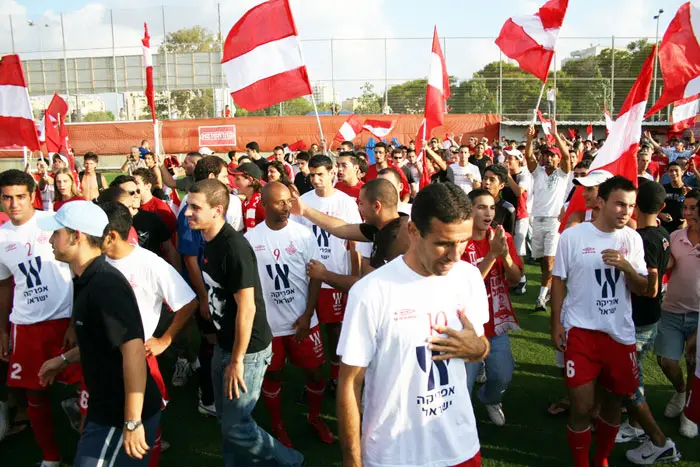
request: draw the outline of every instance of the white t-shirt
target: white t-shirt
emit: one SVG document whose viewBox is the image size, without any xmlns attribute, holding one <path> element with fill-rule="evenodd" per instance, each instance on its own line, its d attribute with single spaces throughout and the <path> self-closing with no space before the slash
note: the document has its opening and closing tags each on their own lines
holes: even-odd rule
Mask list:
<svg viewBox="0 0 700 467">
<path fill-rule="evenodd" d="M 259 224 L 244 235 L 255 252 L 265 305 L 268 323 L 274 336 L 294 335 L 295 331 L 292 327 L 297 318 L 305 312 L 307 304 L 309 279 L 306 273 L 306 265 L 312 259 L 319 259 L 317 241 L 310 229 L 290 219 L 288 225 L 280 230 L 271 230 L 265 222 Z M 311 318 L 311 328 L 318 324 L 316 313 Z"/>
<path fill-rule="evenodd" d="M 602 251 L 609 249 L 620 251 L 626 259 L 639 274 L 646 276 L 647 270 L 641 236 L 628 226 L 611 233 L 602 232 L 591 222 L 585 222 L 565 230 L 561 236 L 556 254 L 553 275 L 567 281 L 566 286 L 567 291 L 562 308 L 562 324 L 567 331 L 574 327 L 605 332 L 615 340 L 623 344 L 632 344 L 636 343 L 630 292 L 622 272 L 618 269 L 604 264 L 602 258 Z"/>
<path fill-rule="evenodd" d="M 467 194 L 473 190 L 473 181 L 480 182 L 482 181 L 479 169 L 476 165 L 469 163 L 464 167 L 461 166 L 457 163 L 449 165 L 453 172 L 455 184 L 464 190 Z M 472 181 L 467 177 L 468 173 L 472 176 Z"/>
<path fill-rule="evenodd" d="M 426 348 L 426 340 L 434 333 L 430 325 L 446 325 L 453 329 L 463 329 L 457 312 L 464 311 L 479 335 L 484 335 L 484 324 L 489 320 L 489 307 L 484 283 L 478 268 L 460 260 L 445 276 L 424 277 L 409 268 L 401 255 L 358 281 L 350 291 L 337 351 L 346 365 L 366 367 L 362 429 L 362 458 L 364 467 L 415 466 L 454 466 L 470 459 L 479 451 L 477 428 L 466 380 L 466 369 L 463 360 L 432 361 L 432 352 Z"/>
<path fill-rule="evenodd" d="M 39 217 L 52 215 L 51 213 L 36 211 L 30 220 L 20 226 L 14 226 L 10 220 L 0 227 L 0 281 L 14 277 L 13 307 L 9 317 L 11 323 L 24 325 L 71 317 L 73 288 L 72 276 L 68 264 L 56 260 L 49 242 L 52 232 L 41 230 L 36 223 Z"/>
<path fill-rule="evenodd" d="M 342 275 L 349 275 L 351 271 L 351 266 L 347 240 L 339 239 L 315 225 L 303 217 L 293 216 L 295 221 L 310 228 L 316 238 L 319 251 L 319 259 L 330 272 Z M 333 195 L 326 197 L 319 197 L 314 190 L 308 192 L 301 196 L 301 200 L 307 205 L 327 215 L 341 219 L 349 224 L 358 224 L 362 222 L 356 202 L 352 197 L 336 189 Z M 332 288 L 329 284 L 323 283 L 323 288 Z"/>
<path fill-rule="evenodd" d="M 397 210 L 399 213 L 403 213 L 409 216 L 409 221 L 410 219 L 412 207 L 412 203 L 408 203 L 399 201 L 398 205 L 397 206 Z"/>
<path fill-rule="evenodd" d="M 146 249 L 136 246 L 132 252 L 126 257 L 116 260 L 107 257 L 106 261 L 122 273 L 133 289 L 139 309 L 144 330 L 145 340 L 151 339 L 156 329 L 161 315 L 162 306 L 164 302 L 174 311 L 179 310 L 196 298 L 195 293 L 178 272 L 168 263 L 157 255 Z"/>
<path fill-rule="evenodd" d="M 355 248 L 356 252 L 360 254 L 363 258 L 367 258 L 367 259 L 371 258 L 371 255 L 373 247 L 373 243 L 371 242 L 357 242 Z"/>
<path fill-rule="evenodd" d="M 225 218 L 227 223 L 231 225 L 236 231 L 242 231 L 244 227 L 244 222 L 242 210 L 242 204 L 240 198 L 234 194 L 230 194 L 229 204 Z M 187 199 L 188 195 L 185 195 L 181 201 L 176 217 L 187 207 Z"/>
<path fill-rule="evenodd" d="M 532 217 L 558 217 L 562 208 L 567 192 L 566 190 L 571 173 L 567 174 L 558 168 L 553 171 L 551 175 L 547 175 L 545 168 L 539 165 L 532 174 L 533 180 L 533 191 L 531 192 L 533 197 L 533 206 L 530 212 Z"/>
</svg>

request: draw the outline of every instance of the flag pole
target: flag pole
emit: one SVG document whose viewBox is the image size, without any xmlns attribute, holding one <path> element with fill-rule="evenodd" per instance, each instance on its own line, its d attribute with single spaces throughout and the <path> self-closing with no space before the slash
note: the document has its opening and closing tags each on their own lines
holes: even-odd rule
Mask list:
<svg viewBox="0 0 700 467">
<path fill-rule="evenodd" d="M 531 121 L 531 126 L 534 126 L 535 123 L 537 118 L 537 112 L 539 108 L 543 94 L 545 86 L 546 86 L 546 80 L 542 85 L 537 102 L 537 103 L 533 112 L 532 123 Z"/>
<path fill-rule="evenodd" d="M 312 91 L 311 98 L 316 118 L 320 136 L 321 141 L 323 145 L 323 150 L 324 154 L 328 154 L 327 150 L 326 141 L 323 132 L 319 114 L 318 112 L 317 105 Z"/>
<path fill-rule="evenodd" d="M 158 156 L 161 154 L 160 141 L 160 140 L 158 136 L 158 121 L 157 119 L 153 121 L 154 141 L 154 145 L 155 155 Z"/>
<path fill-rule="evenodd" d="M 26 169 L 29 160 L 28 155 L 28 151 L 26 146 L 23 146 L 23 158 L 24 166 Z"/>
</svg>

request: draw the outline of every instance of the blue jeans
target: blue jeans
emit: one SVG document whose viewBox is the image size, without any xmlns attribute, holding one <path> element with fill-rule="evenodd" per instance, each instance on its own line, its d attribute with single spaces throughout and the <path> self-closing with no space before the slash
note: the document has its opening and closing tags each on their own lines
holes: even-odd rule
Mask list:
<svg viewBox="0 0 700 467">
<path fill-rule="evenodd" d="M 698 327 L 698 312 L 691 312 L 683 314 L 667 312 L 662 310 L 661 316 L 658 323 L 658 331 L 654 345 L 654 350 L 657 355 L 667 359 L 678 361 L 682 359 L 686 341 L 694 334 Z"/>
<path fill-rule="evenodd" d="M 486 405 L 493 405 L 502 402 L 502 396 L 510 384 L 514 370 L 514 361 L 511 348 L 510 340 L 508 334 L 505 333 L 500 336 L 495 336 L 489 339 L 490 345 L 491 346 L 489 355 L 485 358 L 487 382 L 478 390 L 478 397 L 481 402 Z M 469 393 L 471 394 L 474 386 L 475 380 L 482 362 L 472 362 L 466 364 L 467 370 L 467 380 Z"/>
<path fill-rule="evenodd" d="M 639 373 L 638 378 L 639 384 L 637 389 L 631 398 L 627 398 L 624 402 L 628 405 L 640 406 L 646 401 L 645 396 L 645 389 L 643 377 L 643 360 L 646 354 L 652 349 L 657 333 L 657 323 L 643 326 L 635 326 L 636 342 L 636 352 L 638 368 Z"/>
<path fill-rule="evenodd" d="M 284 466 L 297 467 L 303 463 L 303 455 L 298 451 L 285 447 L 264 430 L 258 426 L 251 414 L 259 398 L 264 375 L 272 354 L 271 346 L 262 351 L 244 355 L 244 379 L 248 392 L 241 392 L 239 398 L 230 400 L 225 393 L 225 373 L 231 359 L 231 354 L 223 350 L 217 345 L 212 358 L 212 378 L 217 416 L 221 427 L 224 464 L 227 467 L 267 466 Z"/>
</svg>

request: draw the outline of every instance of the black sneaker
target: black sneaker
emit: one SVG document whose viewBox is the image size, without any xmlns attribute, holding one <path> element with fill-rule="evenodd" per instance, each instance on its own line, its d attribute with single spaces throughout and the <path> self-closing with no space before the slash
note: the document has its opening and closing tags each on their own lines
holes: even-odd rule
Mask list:
<svg viewBox="0 0 700 467">
<path fill-rule="evenodd" d="M 527 287 L 527 283 L 525 282 L 521 282 L 516 286 L 512 288 L 512 293 L 517 296 L 522 296 L 526 294 Z"/>
</svg>

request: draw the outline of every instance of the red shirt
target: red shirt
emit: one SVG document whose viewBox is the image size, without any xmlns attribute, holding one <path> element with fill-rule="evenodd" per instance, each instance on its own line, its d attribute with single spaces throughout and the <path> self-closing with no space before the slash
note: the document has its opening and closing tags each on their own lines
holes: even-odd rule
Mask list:
<svg viewBox="0 0 700 467">
<path fill-rule="evenodd" d="M 44 209 L 41 191 L 39 187 L 39 182 L 42 178 L 40 174 L 36 173 L 32 175 L 36 183 L 35 188 L 35 199 L 33 203 L 33 206 L 35 209 L 42 210 Z"/>
<path fill-rule="evenodd" d="M 81 200 L 85 200 L 85 198 L 81 196 L 77 196 L 67 200 L 55 201 L 54 202 L 54 211 L 59 211 L 60 207 L 69 202 Z"/>
<path fill-rule="evenodd" d="M 387 168 L 393 168 L 399 173 L 403 187 L 400 193 L 400 201 L 405 195 L 410 194 L 410 187 L 406 176 L 403 170 L 399 167 L 397 167 L 391 163 L 389 163 Z M 377 170 L 376 164 L 372 164 L 368 169 L 367 173 L 365 176 L 364 181 L 365 183 L 372 180 L 376 179 L 379 171 L 383 170 L 381 169 Z"/>
<path fill-rule="evenodd" d="M 243 213 L 246 230 L 254 228 L 257 225 L 265 220 L 265 212 L 261 204 L 261 193 L 257 192 L 249 199 L 246 199 L 243 203 Z"/>
<path fill-rule="evenodd" d="M 354 198 L 357 202 L 359 198 L 359 194 L 361 187 L 365 184 L 360 179 L 357 184 L 353 186 L 349 186 L 343 181 L 338 181 L 335 186 L 335 188 L 344 193 Z"/>
<path fill-rule="evenodd" d="M 655 162 L 652 160 L 649 164 L 646 171 L 655 178 L 660 177 L 661 174 L 660 171 L 661 170 L 659 164 Z"/>
<path fill-rule="evenodd" d="M 5 213 L 0 211 L 0 226 L 1 226 L 6 222 L 10 220 L 8 215 Z"/>
<path fill-rule="evenodd" d="M 663 154 L 654 154 L 652 157 L 652 164 L 656 164 L 658 168 L 658 172 L 659 176 L 665 175 L 667 168 L 669 161 L 667 157 Z M 651 169 L 651 163 L 650 166 Z"/>
<path fill-rule="evenodd" d="M 154 196 L 146 203 L 141 205 L 142 210 L 155 213 L 161 218 L 172 233 L 176 232 L 177 228 L 177 220 L 173 212 L 168 205 L 162 200 Z"/>
<path fill-rule="evenodd" d="M 509 330 L 518 330 L 519 327 L 508 292 L 510 287 L 505 278 L 505 264 L 503 258 L 498 258 L 492 267 L 484 281 L 489 301 L 489 322 L 484 325 L 485 334 L 487 338 L 502 334 Z M 472 239 L 468 243 L 464 253 L 461 259 L 477 266 L 490 250 L 489 235 L 494 229 L 490 227 L 484 239 L 476 241 Z M 506 237 L 510 255 L 513 261 L 522 271 L 523 267 L 522 262 L 515 248 L 512 236 L 506 232 Z"/>
</svg>

